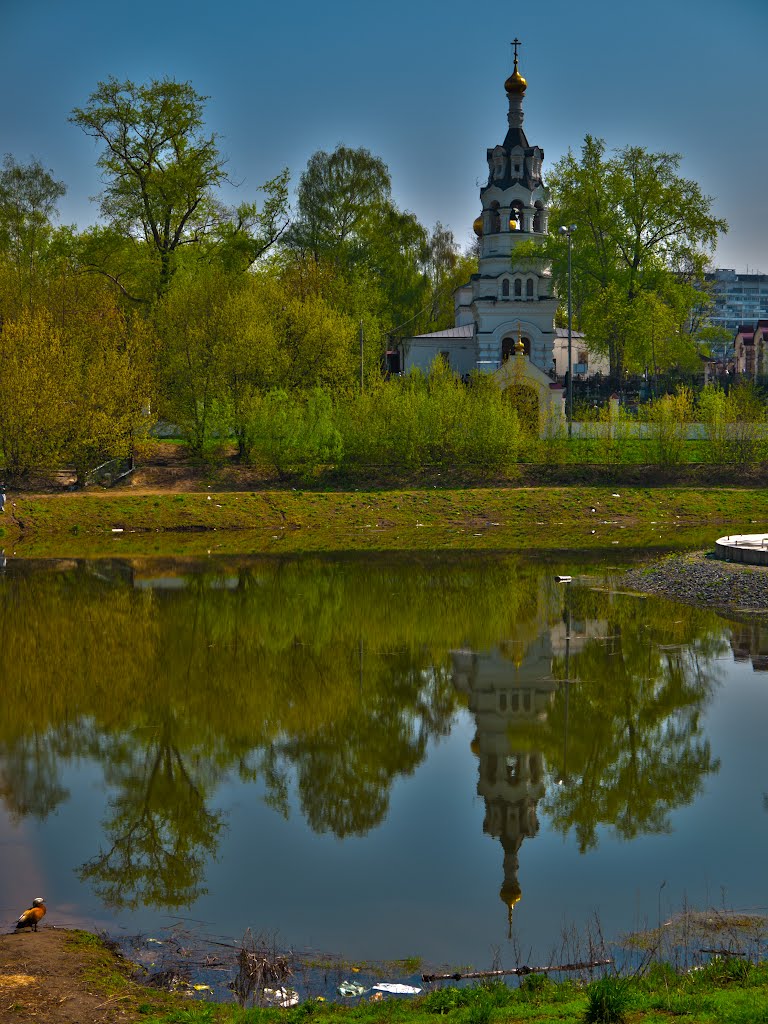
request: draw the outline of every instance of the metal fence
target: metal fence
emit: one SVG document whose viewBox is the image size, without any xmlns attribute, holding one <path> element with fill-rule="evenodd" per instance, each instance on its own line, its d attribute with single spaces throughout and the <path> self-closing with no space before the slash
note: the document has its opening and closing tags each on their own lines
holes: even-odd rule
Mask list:
<svg viewBox="0 0 768 1024">
<path fill-rule="evenodd" d="M 708 381 L 703 371 L 695 374 L 672 373 L 648 377 L 642 375 L 617 377 L 597 375 L 589 378 L 574 377 L 573 384 L 574 405 L 603 407 L 613 395 L 617 395 L 622 405 L 631 409 L 667 394 L 675 394 L 681 386 L 689 387 L 695 394 L 701 391 Z M 729 373 L 708 378 L 718 384 L 727 394 L 732 387 L 743 382 L 752 382 L 768 401 L 768 375 L 740 374 Z"/>
</svg>

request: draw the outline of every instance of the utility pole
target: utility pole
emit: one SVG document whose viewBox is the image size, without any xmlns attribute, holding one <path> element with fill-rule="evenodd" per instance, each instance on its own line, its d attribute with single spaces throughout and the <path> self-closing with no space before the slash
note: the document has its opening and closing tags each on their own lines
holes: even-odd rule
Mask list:
<svg viewBox="0 0 768 1024">
<path fill-rule="evenodd" d="M 573 413 L 573 378 L 572 343 L 572 235 L 578 225 L 572 224 L 559 227 L 559 234 L 567 236 L 568 246 L 568 330 L 567 355 L 568 359 L 567 380 L 567 404 L 568 438 L 572 439 Z"/>
</svg>

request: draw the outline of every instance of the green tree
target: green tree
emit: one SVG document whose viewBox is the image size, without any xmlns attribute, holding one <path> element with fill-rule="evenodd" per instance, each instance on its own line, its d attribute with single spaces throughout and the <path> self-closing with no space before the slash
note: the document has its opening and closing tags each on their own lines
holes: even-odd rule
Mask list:
<svg viewBox="0 0 768 1024">
<path fill-rule="evenodd" d="M 164 78 L 141 85 L 112 78 L 98 84 L 85 107 L 73 109 L 70 120 L 104 145 L 98 163 L 106 180 L 100 207 L 108 227 L 88 232 L 79 253 L 84 267 L 107 275 L 131 298 L 149 301 L 167 290 L 184 247 L 208 245 L 230 265 L 248 266 L 271 246 L 287 225 L 287 171 L 262 186 L 266 196 L 260 213 L 255 203 L 245 203 L 231 211 L 216 199 L 216 191 L 226 177 L 216 135 L 205 130 L 203 116 L 205 97 L 196 92 L 190 83 Z M 137 286 L 149 277 L 153 283 L 150 293 L 140 293 Z"/>
<path fill-rule="evenodd" d="M 145 320 L 119 309 L 114 295 L 99 282 L 58 275 L 50 280 L 34 311 L 23 309 L 5 320 L 0 329 L 0 401 L 4 407 L 0 425 L 0 445 L 9 477 L 21 478 L 35 471 L 52 471 L 64 463 L 73 465 L 80 483 L 98 462 L 130 455 L 150 426 L 148 415 L 155 393 L 154 336 Z"/>
<path fill-rule="evenodd" d="M 155 309 L 155 320 L 162 347 L 160 375 L 161 414 L 179 427 L 193 454 L 200 457 L 209 453 L 224 424 L 222 375 L 223 365 L 222 357 L 229 339 L 230 322 L 226 314 L 229 283 L 226 277 L 209 271 L 176 280 Z"/>
<path fill-rule="evenodd" d="M 54 178 L 52 172 L 45 169 L 37 159 L 27 164 L 19 164 L 12 155 L 6 154 L 0 173 L 0 254 L 9 259 L 19 280 L 31 281 L 50 241 L 57 202 L 66 192 L 65 186 Z"/>
<path fill-rule="evenodd" d="M 114 295 L 99 287 L 96 299 L 89 307 L 82 294 L 74 315 L 65 324 L 67 363 L 71 386 L 68 403 L 63 455 L 75 469 L 77 483 L 84 485 L 89 472 L 102 462 L 117 458 L 128 458 L 146 439 L 152 422 L 150 414 L 156 392 L 156 340 L 150 324 L 136 312 L 120 310 Z"/>
<path fill-rule="evenodd" d="M 706 322 L 697 331 L 697 339 L 704 352 L 714 358 L 723 358 L 733 343 L 733 331 L 720 325 Z"/>
<path fill-rule="evenodd" d="M 0 405 L 3 411 L 0 421 L 0 442 L 6 474 L 9 479 L 17 480 L 34 471 L 50 471 L 57 467 L 63 452 L 69 414 L 67 402 L 71 381 L 62 334 L 46 309 L 35 311 L 23 310 L 15 318 L 6 320 L 0 328 Z"/>
<path fill-rule="evenodd" d="M 312 156 L 298 186 L 297 219 L 286 236 L 286 248 L 297 262 L 308 262 L 323 269 L 323 297 L 357 321 L 364 320 L 368 351 L 377 367 L 383 357 L 387 334 L 417 333 L 452 320 L 452 276 L 460 260 L 451 232 L 437 224 L 431 235 L 412 212 L 400 210 L 392 200 L 390 174 L 384 162 L 365 149 L 353 149 L 340 145 L 331 153 L 320 151 Z"/>
<path fill-rule="evenodd" d="M 427 322 L 419 328 L 424 331 L 435 331 L 453 327 L 455 320 L 455 315 L 453 294 L 458 287 L 468 281 L 472 273 L 477 272 L 477 254 L 461 253 L 451 230 L 436 222 L 428 241 L 428 253 L 425 268 L 430 287 L 430 303 Z"/>
<path fill-rule="evenodd" d="M 363 148 L 353 149 L 339 144 L 332 153 L 318 151 L 311 156 L 299 182 L 297 201 L 298 214 L 289 236 L 289 242 L 293 247 L 310 255 L 317 261 L 323 258 L 348 262 L 355 253 L 359 240 L 369 236 L 379 220 L 383 207 L 390 199 L 391 181 L 388 169 L 382 160 Z"/>
<path fill-rule="evenodd" d="M 667 307 L 669 320 L 654 341 L 660 354 L 669 346 L 672 359 L 677 358 L 679 345 L 668 345 L 674 330 L 683 338 L 689 311 L 701 302 L 693 282 L 701 277 L 719 234 L 728 230 L 725 221 L 712 213 L 713 200 L 704 194 L 696 182 L 678 175 L 681 158 L 678 154 L 655 153 L 638 146 L 626 146 L 607 157 L 604 140 L 587 135 L 579 158 L 570 152 L 556 164 L 546 180 L 552 196 L 551 225 L 574 223 L 572 270 L 574 307 L 580 329 L 585 332 L 591 345 L 609 356 L 612 374 L 620 375 L 625 368 L 643 369 L 654 328 L 662 323 L 658 303 Z M 517 253 L 550 262 L 560 296 L 567 292 L 567 242 L 555 233 L 540 246 L 528 246 Z M 658 300 L 654 305 L 643 301 L 648 293 Z"/>
</svg>

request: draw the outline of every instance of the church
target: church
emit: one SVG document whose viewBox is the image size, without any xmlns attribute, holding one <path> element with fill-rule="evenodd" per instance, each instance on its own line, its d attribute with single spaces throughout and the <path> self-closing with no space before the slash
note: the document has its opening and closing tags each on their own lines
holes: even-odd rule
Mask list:
<svg viewBox="0 0 768 1024">
<path fill-rule="evenodd" d="M 514 250 L 521 242 L 542 237 L 548 232 L 548 192 L 542 181 L 543 149 L 530 145 L 523 127 L 523 101 L 528 83 L 518 70 L 518 39 L 514 41 L 514 70 L 503 85 L 508 99 L 507 130 L 503 143 L 487 150 L 488 180 L 479 192 L 483 211 L 473 224 L 479 239 L 479 272 L 454 292 L 455 328 L 416 336 L 404 340 L 402 365 L 404 372 L 416 367 L 426 372 L 436 358 L 442 358 L 458 374 L 463 376 L 475 371 L 497 374 L 502 388 L 508 382 L 514 365 L 540 394 L 540 405 L 562 408 L 562 388 L 552 383 L 555 342 L 554 316 L 559 304 L 548 267 L 522 263 L 515 267 Z M 509 360 L 512 355 L 523 355 L 525 359 Z"/>
</svg>

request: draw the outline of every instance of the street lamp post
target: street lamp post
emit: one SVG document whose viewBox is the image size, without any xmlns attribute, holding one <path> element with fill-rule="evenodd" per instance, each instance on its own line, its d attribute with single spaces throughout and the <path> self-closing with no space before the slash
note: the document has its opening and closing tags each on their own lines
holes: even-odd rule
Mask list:
<svg viewBox="0 0 768 1024">
<path fill-rule="evenodd" d="M 573 416 L 573 372 L 572 349 L 572 235 L 578 225 L 572 224 L 559 227 L 559 234 L 567 236 L 568 246 L 568 337 L 567 352 L 568 358 L 567 381 L 567 408 L 568 432 L 569 440 L 572 436 Z"/>
</svg>

